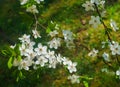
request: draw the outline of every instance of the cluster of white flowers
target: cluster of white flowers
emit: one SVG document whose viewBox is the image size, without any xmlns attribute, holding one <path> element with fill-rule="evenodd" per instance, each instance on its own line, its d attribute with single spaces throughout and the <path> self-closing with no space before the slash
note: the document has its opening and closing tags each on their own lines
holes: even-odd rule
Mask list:
<svg viewBox="0 0 120 87">
<path fill-rule="evenodd" d="M 97 7 L 102 7 L 103 9 L 101 13 L 100 13 L 102 17 L 104 17 L 106 13 L 105 9 L 104 11 L 104 7 L 105 1 L 103 0 L 92 0 L 88 1 L 85 1 L 87 2 L 81 5 L 85 8 L 86 11 L 90 11 L 90 10 L 94 11 L 96 9 L 95 5 L 95 3 Z M 91 24 L 93 28 L 97 28 L 99 24 L 100 25 L 101 24 L 100 17 L 98 16 L 94 17 L 96 16 L 91 16 L 91 20 L 89 22 L 90 26 Z"/>
<path fill-rule="evenodd" d="M 56 50 L 59 46 L 60 48 L 61 43 L 61 39 L 62 41 L 61 36 L 59 39 L 59 34 L 62 35 L 57 31 L 60 31 L 61 32 L 59 28 L 59 25 L 54 23 L 55 22 L 51 21 L 51 24 L 55 25 L 55 30 L 54 30 L 48 33 L 50 34 L 47 35 L 51 36 L 52 40 L 48 42 L 50 48 L 55 48 Z M 69 49 L 74 47 L 74 41 L 73 43 L 74 38 L 73 37 L 73 33 L 69 30 L 62 30 L 62 34 L 64 39 L 64 41 L 66 44 L 66 45 Z M 57 36 L 57 37 L 56 38 L 56 36 Z"/>
<path fill-rule="evenodd" d="M 85 8 L 86 11 L 90 11 L 90 10 L 94 11 L 95 10 L 94 5 L 95 4 L 98 6 L 102 6 L 100 7 L 104 8 L 105 0 L 92 0 L 88 1 L 85 1 L 87 2 L 81 5 Z"/>
<path fill-rule="evenodd" d="M 29 35 L 24 34 L 23 36 L 19 38 L 20 42 L 21 42 L 21 46 L 19 48 L 20 53 L 21 57 L 19 58 L 15 58 L 13 62 L 13 66 L 19 67 L 18 68 L 18 70 L 25 69 L 23 70 L 28 70 L 35 69 L 35 70 L 41 67 L 55 68 L 53 69 L 55 69 L 57 65 L 58 64 L 62 65 L 66 67 L 68 69 L 69 73 L 73 73 L 77 71 L 76 67 L 77 65 L 77 63 L 76 62 L 72 62 L 72 61 L 65 57 L 63 57 L 59 54 L 56 54 L 55 51 L 49 50 L 49 48 L 48 47 L 43 45 L 40 43 L 39 42 L 37 48 L 36 46 L 37 44 L 33 41 L 31 40 L 31 36 Z M 55 41 L 47 42 L 50 44 L 50 48 L 53 48 L 53 46 L 56 50 L 59 44 L 60 45 L 59 41 L 57 40 L 59 39 L 54 38 L 53 40 Z M 42 38 L 41 37 L 38 33 L 37 30 L 33 30 L 33 35 L 34 39 L 38 38 Z M 13 49 L 15 48 L 13 47 L 12 47 Z M 72 77 L 71 78 L 72 80 Z"/>
<path fill-rule="evenodd" d="M 47 46 L 44 46 L 40 43 L 38 43 L 38 47 L 35 47 L 35 42 L 31 41 L 30 39 L 30 35 L 27 35 L 25 34 L 20 38 L 19 39 L 22 43 L 20 47 L 19 48 L 21 55 L 23 58 L 20 60 L 15 59 L 14 62 L 13 66 L 14 64 L 14 66 L 18 66 L 19 71 L 21 69 L 29 70 L 29 67 L 32 66 L 36 69 L 36 68 L 39 64 L 41 67 L 48 66 L 50 68 L 56 68 L 56 66 L 58 63 L 62 64 L 63 62 L 63 65 L 67 66 L 68 69 L 70 73 L 75 72 L 77 71 L 76 67 L 77 63 L 74 63 L 68 59 L 64 57 L 61 57 L 59 53 L 59 55 L 55 54 L 55 52 L 50 50 L 48 50 Z M 51 44 L 51 48 L 54 46 L 59 44 L 60 43 L 56 43 L 56 42 Z M 55 47 L 53 48 L 55 48 L 59 47 L 57 46 Z M 52 45 L 52 44 L 54 45 L 53 46 Z"/>
<path fill-rule="evenodd" d="M 36 5 L 34 4 L 32 5 L 28 7 L 27 7 L 26 11 L 34 14 L 36 13 L 40 13 L 39 12 L 37 9 Z M 30 0 L 20 0 L 20 4 L 23 5 L 27 4 L 27 2 L 28 4 Z M 33 0 L 38 4 L 41 4 L 39 3 L 45 0 Z"/>
</svg>

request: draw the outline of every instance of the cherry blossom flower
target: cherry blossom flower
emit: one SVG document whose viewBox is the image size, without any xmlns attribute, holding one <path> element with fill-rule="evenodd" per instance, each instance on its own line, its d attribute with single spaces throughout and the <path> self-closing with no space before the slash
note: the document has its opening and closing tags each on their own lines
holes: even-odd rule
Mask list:
<svg viewBox="0 0 120 87">
<path fill-rule="evenodd" d="M 50 58 L 49 59 L 49 68 L 54 68 L 55 69 L 58 62 L 55 56 Z"/>
<path fill-rule="evenodd" d="M 65 57 L 62 58 L 63 64 L 64 65 L 68 65 L 69 61 L 70 63 L 71 61 Z"/>
<path fill-rule="evenodd" d="M 42 44 L 40 42 L 38 45 L 38 48 L 35 48 L 35 52 L 37 52 L 37 55 L 46 55 L 47 53 L 47 46 L 42 46 Z"/>
<path fill-rule="evenodd" d="M 13 62 L 13 66 L 18 66 L 20 64 L 20 60 L 19 60 L 15 58 Z"/>
<path fill-rule="evenodd" d="M 71 82 L 72 84 L 76 83 L 80 83 L 80 80 L 78 79 L 81 77 L 74 74 L 68 77 L 68 79 L 72 81 Z"/>
<path fill-rule="evenodd" d="M 30 35 L 28 35 L 24 34 L 21 38 L 18 39 L 23 43 L 25 42 L 29 43 L 30 41 Z"/>
<path fill-rule="evenodd" d="M 46 55 L 45 54 L 46 58 L 51 59 L 49 58 L 54 58 L 55 56 L 55 52 L 53 51 L 48 50 L 47 54 Z"/>
<path fill-rule="evenodd" d="M 102 56 L 103 57 L 105 61 L 109 62 L 110 61 L 109 56 L 109 54 L 105 52 L 104 52 Z"/>
<path fill-rule="evenodd" d="M 52 40 L 48 42 L 50 48 L 55 48 L 56 50 L 59 46 L 60 48 L 61 43 L 60 45 L 60 40 L 62 39 L 59 38 L 53 38 Z"/>
<path fill-rule="evenodd" d="M 57 30 L 53 30 L 55 31 L 52 31 L 48 34 L 52 37 L 53 37 L 58 34 Z"/>
<path fill-rule="evenodd" d="M 21 70 L 22 69 L 29 70 L 29 66 L 33 65 L 32 64 L 32 61 L 30 60 L 25 59 L 21 60 L 18 66 L 18 69 Z"/>
<path fill-rule="evenodd" d="M 92 0 L 89 2 L 94 3 L 98 5 L 104 5 L 105 1 L 103 0 Z"/>
<path fill-rule="evenodd" d="M 39 13 L 36 7 L 36 5 L 31 5 L 33 6 L 28 7 L 26 11 L 28 12 L 35 13 Z"/>
<path fill-rule="evenodd" d="M 61 65 L 62 61 L 62 58 L 60 54 L 56 55 L 57 62 L 58 61 Z"/>
<path fill-rule="evenodd" d="M 45 1 L 43 0 L 33 0 L 36 1 L 39 5 L 41 1 Z"/>
<path fill-rule="evenodd" d="M 106 16 L 106 11 L 105 10 L 101 12 L 101 16 L 104 17 Z"/>
<path fill-rule="evenodd" d="M 44 64 L 48 62 L 48 58 L 47 60 L 44 56 L 37 56 L 37 61 L 36 59 L 35 64 L 40 64 L 42 68 L 44 66 L 46 65 Z"/>
<path fill-rule="evenodd" d="M 27 3 L 29 1 L 27 0 L 20 0 L 20 4 L 23 5 Z"/>
<path fill-rule="evenodd" d="M 98 49 L 97 51 L 94 47 L 93 50 L 88 53 L 88 56 L 95 57 L 97 55 L 98 51 Z"/>
<path fill-rule="evenodd" d="M 76 62 L 72 63 L 71 61 L 68 63 L 68 67 L 67 67 L 70 73 L 72 73 L 77 71 L 76 67 L 77 63 Z"/>
<path fill-rule="evenodd" d="M 119 77 L 120 73 L 120 68 L 116 71 L 116 75 L 118 75 Z"/>
<path fill-rule="evenodd" d="M 25 44 L 22 44 L 19 48 L 21 55 L 22 56 L 26 55 L 27 54 L 26 49 L 26 48 Z"/>
<path fill-rule="evenodd" d="M 33 49 L 26 49 L 26 54 L 24 55 L 30 59 L 34 59 L 36 56 L 37 55 L 36 52 L 33 51 Z"/>
<path fill-rule="evenodd" d="M 63 35 L 66 42 L 69 41 L 67 42 L 72 41 L 73 41 L 73 33 L 69 30 L 63 30 Z"/>
<path fill-rule="evenodd" d="M 94 12 L 94 6 L 93 8 L 94 4 L 89 1 L 85 1 L 87 2 L 81 5 L 86 8 L 84 9 L 87 11 L 93 10 Z"/>
<path fill-rule="evenodd" d="M 99 16 L 94 17 L 96 16 L 91 16 L 91 20 L 89 22 L 90 26 L 91 24 L 93 28 L 97 28 L 100 23 L 101 25 L 100 18 Z"/>
</svg>

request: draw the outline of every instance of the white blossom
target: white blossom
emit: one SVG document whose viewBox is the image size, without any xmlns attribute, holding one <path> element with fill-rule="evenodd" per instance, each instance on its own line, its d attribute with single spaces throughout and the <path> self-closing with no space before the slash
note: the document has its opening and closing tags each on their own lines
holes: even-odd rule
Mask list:
<svg viewBox="0 0 120 87">
<path fill-rule="evenodd" d="M 52 31 L 48 34 L 52 37 L 53 37 L 58 34 L 58 31 L 56 30 Z"/>
<path fill-rule="evenodd" d="M 44 66 L 46 65 L 44 64 L 48 62 L 48 58 L 47 60 L 44 56 L 37 56 L 37 62 L 36 60 L 35 64 L 40 64 L 42 68 Z"/>
<path fill-rule="evenodd" d="M 25 42 L 29 43 L 30 41 L 30 35 L 28 35 L 24 34 L 21 38 L 18 39 L 23 43 Z"/>
<path fill-rule="evenodd" d="M 39 43 L 37 48 L 35 48 L 35 52 L 37 52 L 37 55 L 46 55 L 47 51 L 47 46 L 43 46 L 41 45 L 43 44 Z"/>
<path fill-rule="evenodd" d="M 33 35 L 35 39 L 37 38 L 41 38 L 41 37 L 37 30 L 35 29 L 36 30 L 32 30 Z"/>
<path fill-rule="evenodd" d="M 120 76 L 120 68 L 116 71 L 116 75 Z"/>
<path fill-rule="evenodd" d="M 62 58 L 63 64 L 64 65 L 68 65 L 69 61 L 70 63 L 71 61 L 65 57 Z"/>
<path fill-rule="evenodd" d="M 87 2 L 81 5 L 86 8 L 84 9 L 87 11 L 93 10 L 94 12 L 94 4 L 89 1 L 85 1 Z"/>
<path fill-rule="evenodd" d="M 41 2 L 45 0 L 43 0 L 33 0 L 36 1 L 39 5 L 40 3 Z"/>
<path fill-rule="evenodd" d="M 33 65 L 32 64 L 32 62 L 33 61 L 24 59 L 22 60 L 21 60 L 18 66 L 18 69 L 21 70 L 22 69 L 29 70 L 29 66 Z"/>
<path fill-rule="evenodd" d="M 65 40 L 70 41 L 74 40 L 73 39 L 73 33 L 69 30 L 63 30 L 63 35 Z"/>
<path fill-rule="evenodd" d="M 113 40 L 112 44 L 108 45 L 110 46 L 110 50 L 112 51 L 112 55 L 116 55 L 116 54 L 120 55 L 120 46 L 118 42 L 114 42 Z"/>
<path fill-rule="evenodd" d="M 98 50 L 97 51 L 94 47 L 93 50 L 88 53 L 88 56 L 94 57 L 97 56 Z"/>
<path fill-rule="evenodd" d="M 81 77 L 74 74 L 68 77 L 68 79 L 72 81 L 71 82 L 72 84 L 76 83 L 80 83 L 80 80 L 78 79 Z"/>
<path fill-rule="evenodd" d="M 10 48 L 14 49 L 16 47 L 16 43 L 15 45 L 11 45 Z"/>
<path fill-rule="evenodd" d="M 53 38 L 52 40 L 48 42 L 50 48 L 55 48 L 56 50 L 59 46 L 60 48 L 61 43 L 60 45 L 60 40 L 62 39 L 59 38 Z"/>
<path fill-rule="evenodd" d="M 49 58 L 54 58 L 55 56 L 55 52 L 54 51 L 50 51 L 50 49 L 46 55 L 45 54 L 46 58 L 51 59 Z"/>
<path fill-rule="evenodd" d="M 101 12 L 101 16 L 104 17 L 106 16 L 106 11 L 105 10 Z"/>
<path fill-rule="evenodd" d="M 94 3 L 98 5 L 104 5 L 105 1 L 106 0 L 92 0 L 89 2 Z"/>
<path fill-rule="evenodd" d="M 24 55 L 30 59 L 34 59 L 36 56 L 37 55 L 36 52 L 33 51 L 33 49 L 26 49 L 26 54 Z"/>
<path fill-rule="evenodd" d="M 91 16 L 91 20 L 89 22 L 90 26 L 91 24 L 93 28 L 97 28 L 100 23 L 101 25 L 100 18 L 99 16 L 94 17 L 96 16 Z"/>
<path fill-rule="evenodd" d="M 20 0 L 20 4 L 23 5 L 27 3 L 29 1 L 27 0 Z"/>
<path fill-rule="evenodd" d="M 116 24 L 116 22 L 111 19 L 110 21 L 110 25 L 113 29 L 115 31 L 119 30 L 119 28 Z"/>
<path fill-rule="evenodd" d="M 70 73 L 72 73 L 77 71 L 76 67 L 77 63 L 76 62 L 72 63 L 71 61 L 68 63 L 68 67 L 67 67 Z"/>
<path fill-rule="evenodd" d="M 31 5 L 33 6 L 28 7 L 26 11 L 28 12 L 35 13 L 39 13 L 36 7 L 36 5 Z"/>
<path fill-rule="evenodd" d="M 21 55 L 22 56 L 26 55 L 27 54 L 26 49 L 26 48 L 25 44 L 22 44 L 19 48 Z"/>
<path fill-rule="evenodd" d="M 60 54 L 56 55 L 57 62 L 58 61 L 61 65 L 62 61 L 62 58 Z"/>
<path fill-rule="evenodd" d="M 20 59 L 19 61 L 16 57 L 13 62 L 13 66 L 18 66 L 20 63 Z"/>
<path fill-rule="evenodd" d="M 103 57 L 105 61 L 109 62 L 110 61 L 109 56 L 109 54 L 105 52 L 104 52 L 102 56 Z"/>
<path fill-rule="evenodd" d="M 49 68 L 56 68 L 56 66 L 58 62 L 55 56 L 50 58 L 49 59 Z"/>
</svg>

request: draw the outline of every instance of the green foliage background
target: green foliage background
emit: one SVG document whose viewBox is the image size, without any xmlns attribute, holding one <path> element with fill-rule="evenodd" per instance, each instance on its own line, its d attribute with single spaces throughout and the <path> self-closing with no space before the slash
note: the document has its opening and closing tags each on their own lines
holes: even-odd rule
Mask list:
<svg viewBox="0 0 120 87">
<path fill-rule="evenodd" d="M 90 87 L 120 87 L 120 80 L 116 79 L 114 76 L 106 74 L 101 72 L 101 69 L 103 66 L 108 67 L 101 61 L 102 59 L 101 58 L 97 59 L 99 58 L 91 59 L 90 57 L 86 56 L 90 49 L 92 49 L 91 47 L 97 48 L 101 50 L 100 46 L 102 41 L 106 40 L 103 29 L 103 26 L 101 26 L 97 29 L 91 29 L 89 25 L 88 24 L 88 20 L 90 17 L 91 12 L 85 12 L 84 8 L 81 6 L 84 1 L 85 3 L 85 0 L 45 0 L 44 7 L 41 7 L 40 15 L 36 15 L 39 17 L 39 22 L 43 25 L 47 27 L 50 21 L 52 20 L 59 24 L 61 27 L 61 29 L 69 29 L 73 31 L 78 39 L 74 42 L 78 45 L 76 45 L 77 48 L 72 50 L 72 51 L 66 48 L 61 48 L 60 52 L 65 56 L 72 57 L 71 61 L 72 60 L 77 60 L 78 64 L 77 68 L 79 69 L 78 74 L 81 75 L 85 75 L 93 78 L 95 78 L 89 81 L 88 82 Z M 33 24 L 33 21 L 35 21 L 34 16 L 30 14 L 25 12 L 25 9 L 20 6 L 19 1 L 15 0 L 0 0 L 0 52 L 1 50 L 0 57 L 0 87 L 84 87 L 83 83 L 79 84 L 71 84 L 67 79 L 67 77 L 64 70 L 59 67 L 58 68 L 57 70 L 53 70 L 45 69 L 41 68 L 40 70 L 36 72 L 36 71 L 32 73 L 30 72 L 23 73 L 23 74 L 15 69 L 8 69 L 7 64 L 8 58 L 9 60 L 8 56 L 3 55 L 2 52 L 3 48 L 8 50 L 8 46 L 12 45 L 18 42 L 18 37 L 25 33 L 29 33 L 31 32 L 31 28 Z M 120 13 L 120 0 L 107 0 L 106 7 L 108 15 L 107 16 L 105 20 L 105 22 L 109 27 L 109 22 L 107 21 L 111 19 L 111 18 L 116 20 L 118 25 L 120 26 L 120 17 L 119 19 Z M 120 41 L 119 38 L 115 38 L 120 36 L 120 31 L 113 33 L 113 39 L 119 41 Z M 22 79 L 17 82 L 18 81 L 15 81 L 19 78 L 15 78 L 19 75 L 20 75 Z M 41 32 L 42 28 L 42 27 L 38 28 Z M 67 53 L 63 51 L 67 49 Z M 69 53 L 74 53 L 72 54 Z"/>
</svg>

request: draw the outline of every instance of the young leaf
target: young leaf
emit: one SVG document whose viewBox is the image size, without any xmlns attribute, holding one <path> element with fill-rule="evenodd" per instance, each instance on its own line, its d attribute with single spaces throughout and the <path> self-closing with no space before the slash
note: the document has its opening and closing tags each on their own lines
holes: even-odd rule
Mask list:
<svg viewBox="0 0 120 87">
<path fill-rule="evenodd" d="M 46 31 L 46 33 L 50 33 L 51 31 L 52 30 L 48 27 Z"/>
<path fill-rule="evenodd" d="M 87 81 L 83 81 L 83 83 L 85 87 L 89 87 L 88 82 Z"/>
<path fill-rule="evenodd" d="M 13 58 L 11 57 L 10 57 L 7 64 L 9 69 L 13 68 L 12 67 L 12 62 Z"/>
</svg>

